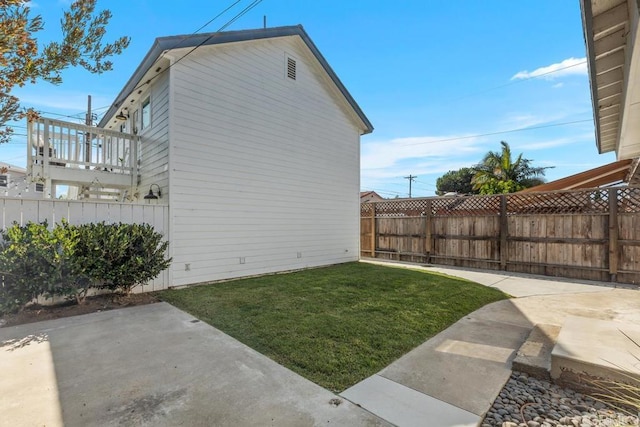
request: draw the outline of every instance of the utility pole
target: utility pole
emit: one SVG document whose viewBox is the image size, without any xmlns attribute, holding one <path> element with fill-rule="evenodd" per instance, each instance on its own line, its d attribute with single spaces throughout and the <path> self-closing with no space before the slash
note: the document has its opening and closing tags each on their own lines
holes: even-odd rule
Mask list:
<svg viewBox="0 0 640 427">
<path fill-rule="evenodd" d="M 410 174 L 409 176 L 404 177 L 404 179 L 408 179 L 409 181 L 409 198 L 413 197 L 412 196 L 412 183 L 417 177 Z"/>
<path fill-rule="evenodd" d="M 85 162 L 87 163 L 85 167 L 87 169 L 89 169 L 89 165 L 91 161 L 91 135 L 89 131 L 85 135 Z M 91 97 L 91 95 L 88 95 L 87 113 L 85 123 L 88 127 L 92 125 Z"/>
</svg>

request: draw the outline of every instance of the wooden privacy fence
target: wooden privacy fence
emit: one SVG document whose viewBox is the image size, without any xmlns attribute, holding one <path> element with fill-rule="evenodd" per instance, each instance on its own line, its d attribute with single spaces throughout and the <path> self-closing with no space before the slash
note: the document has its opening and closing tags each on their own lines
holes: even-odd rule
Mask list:
<svg viewBox="0 0 640 427">
<path fill-rule="evenodd" d="M 110 202 L 54 200 L 35 200 L 16 198 L 0 197 L 0 230 L 11 226 L 14 222 L 23 225 L 30 221 L 40 223 L 46 220 L 49 225 L 60 223 L 64 218 L 71 224 L 80 224 L 104 221 L 108 223 L 146 223 L 152 225 L 156 231 L 162 234 L 165 238 L 169 238 L 169 218 L 168 205 L 147 205 Z M 170 284 L 169 279 L 169 270 L 167 269 L 147 285 L 136 288 L 136 292 L 141 291 L 153 291 L 167 288 Z"/>
<path fill-rule="evenodd" d="M 640 187 L 619 187 L 615 188 L 541 193 L 530 193 L 484 196 L 444 197 L 393 200 L 361 204 L 361 256 L 415 262 L 530 273 L 573 278 L 640 284 Z"/>
</svg>

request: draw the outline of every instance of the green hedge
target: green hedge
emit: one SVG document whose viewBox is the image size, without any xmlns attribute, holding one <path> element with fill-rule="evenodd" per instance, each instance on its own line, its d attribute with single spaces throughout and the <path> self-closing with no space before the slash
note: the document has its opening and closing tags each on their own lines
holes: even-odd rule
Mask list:
<svg viewBox="0 0 640 427">
<path fill-rule="evenodd" d="M 116 224 L 96 223 L 73 226 L 64 221 L 50 229 L 47 223 L 27 223 L 24 227 L 15 223 L 9 229 L 2 231 L 2 240 L 0 248 L 0 273 L 3 277 L 0 287 L 0 314 L 17 311 L 40 295 L 48 297 L 61 296 L 82 303 L 90 289 L 108 289 L 129 294 L 134 287 L 155 278 L 170 265 L 171 259 L 165 259 L 168 244 L 149 224 Z"/>
</svg>

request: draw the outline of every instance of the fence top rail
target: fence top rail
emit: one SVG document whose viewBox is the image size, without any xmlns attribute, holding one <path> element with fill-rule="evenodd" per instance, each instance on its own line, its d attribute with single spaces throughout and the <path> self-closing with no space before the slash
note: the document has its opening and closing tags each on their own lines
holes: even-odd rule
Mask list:
<svg viewBox="0 0 640 427">
<path fill-rule="evenodd" d="M 80 200 L 62 199 L 45 199 L 26 196 L 8 196 L 0 195 L 0 201 L 7 201 L 20 200 L 26 202 L 52 203 L 59 204 L 61 203 L 78 204 L 114 205 L 120 205 L 130 207 L 144 206 L 149 207 L 168 207 L 168 203 L 157 203 L 127 202 L 111 200 L 89 199 Z"/>
<path fill-rule="evenodd" d="M 543 192 L 516 193 L 497 195 L 479 195 L 392 199 L 388 200 L 363 202 L 361 206 L 361 214 L 369 216 L 375 211 L 376 216 L 423 216 L 427 215 L 440 216 L 446 215 L 463 216 L 499 215 L 503 212 L 510 215 L 517 214 L 593 214 L 609 212 L 610 204 L 609 197 L 616 197 L 615 204 L 620 212 L 640 212 L 640 187 L 630 186 L 617 187 Z M 503 208 L 501 200 L 506 202 Z"/>
<path fill-rule="evenodd" d="M 41 117 L 28 122 L 31 124 L 39 123 L 45 126 L 54 126 L 71 129 L 96 136 L 107 136 L 138 141 L 142 138 L 138 135 L 120 132 L 115 130 L 110 130 L 82 124 L 68 122 L 60 120 L 43 117 Z"/>
<path fill-rule="evenodd" d="M 407 198 L 396 198 L 377 201 L 372 200 L 363 202 L 361 204 L 374 204 L 392 202 L 403 202 L 425 200 L 441 200 L 445 199 L 450 200 L 454 200 L 462 198 L 488 198 L 506 196 L 506 197 L 519 196 L 525 196 L 545 194 L 582 193 L 603 192 L 607 192 L 610 190 L 621 190 L 640 191 L 640 186 L 614 186 L 603 188 L 579 189 L 569 190 L 540 191 L 523 193 L 515 192 L 517 193 L 494 194 L 490 195 L 470 194 L 460 195 L 438 196 L 417 197 Z"/>
</svg>

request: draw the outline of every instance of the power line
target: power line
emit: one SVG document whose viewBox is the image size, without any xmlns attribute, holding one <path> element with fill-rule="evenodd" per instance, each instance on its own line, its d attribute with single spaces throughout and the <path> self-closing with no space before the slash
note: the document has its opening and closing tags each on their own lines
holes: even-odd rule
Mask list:
<svg viewBox="0 0 640 427">
<path fill-rule="evenodd" d="M 416 182 L 423 185 L 429 186 L 434 188 L 438 188 L 436 186 L 430 183 L 429 183 L 422 181 L 415 180 L 415 182 Z"/>
<path fill-rule="evenodd" d="M 133 89 L 125 96 L 116 101 L 111 105 L 118 106 L 132 93 L 140 89 L 162 75 L 185 58 L 229 26 L 231 25 L 263 1 L 261 0 L 255 0 L 236 15 L 208 37 L 181 57 L 172 63 L 166 68 L 152 77 L 137 86 Z M 157 63 L 157 61 L 153 64 Z"/>
<path fill-rule="evenodd" d="M 586 60 L 567 66 L 563 67 L 540 74 L 523 78 L 504 84 L 492 87 L 455 98 L 448 100 L 444 100 L 445 103 L 458 101 L 470 97 L 481 94 L 513 85 L 517 84 L 549 75 L 555 73 L 587 63 Z"/>
<path fill-rule="evenodd" d="M 224 14 L 235 6 L 243 0 L 237 0 L 234 2 L 215 16 L 197 29 L 189 35 L 189 37 L 194 35 L 198 33 L 203 29 L 209 25 L 218 18 Z M 182 37 L 180 41 L 178 41 L 160 55 L 160 57 L 154 61 L 154 65 L 158 63 L 165 56 L 166 52 L 173 49 L 182 43 L 182 41 L 187 37 Z M 138 89 L 140 88 L 134 88 L 132 92 Z M 112 105 L 110 105 L 105 108 L 108 108 Z"/>
<path fill-rule="evenodd" d="M 52 112 L 44 111 L 39 111 L 39 113 L 43 114 L 59 116 L 59 117 L 74 118 L 80 120 L 82 119 L 80 117 L 76 117 L 80 114 L 86 114 L 86 112 L 73 114 L 74 115 L 69 115 Z"/>
<path fill-rule="evenodd" d="M 447 138 L 438 140 L 426 141 L 422 142 L 406 143 L 398 144 L 403 146 L 422 145 L 468 139 L 480 137 L 497 135 L 502 134 L 519 132 L 533 130 L 577 124 L 579 123 L 592 122 L 592 119 L 584 119 L 586 120 L 581 120 L 566 122 L 530 127 L 518 128 L 514 129 L 494 132 L 488 133 L 471 135 L 460 137 Z"/>
<path fill-rule="evenodd" d="M 196 34 L 242 1 L 243 0 L 237 0 L 223 10 L 192 33 L 191 36 Z M 230 25 L 260 3 L 263 0 L 253 0 L 255 1 L 233 18 L 222 27 L 217 32 L 221 31 Z M 42 114 L 52 114 L 60 117 L 73 118 L 77 118 L 78 120 L 82 120 L 82 116 L 86 114 L 86 111 L 70 114 L 63 114 L 41 111 Z M 127 96 L 149 83 L 154 79 L 162 74 L 161 72 L 144 83 L 133 89 Z M 110 108 L 111 106 L 121 102 L 118 101 L 111 104 L 93 109 L 94 112 Z M 165 53 L 164 51 L 161 56 L 154 62 L 154 64 L 161 60 L 164 57 Z M 169 50 L 174 48 L 182 42 L 176 42 Z M 178 60 L 177 62 L 192 52 L 189 52 Z M 168 70 L 173 64 L 163 71 L 163 72 Z"/>
<path fill-rule="evenodd" d="M 237 0 L 213 18 L 196 30 L 191 34 L 196 34 L 201 30 L 208 26 L 210 24 L 229 10 L 239 3 L 240 3 L 241 0 Z"/>
</svg>

